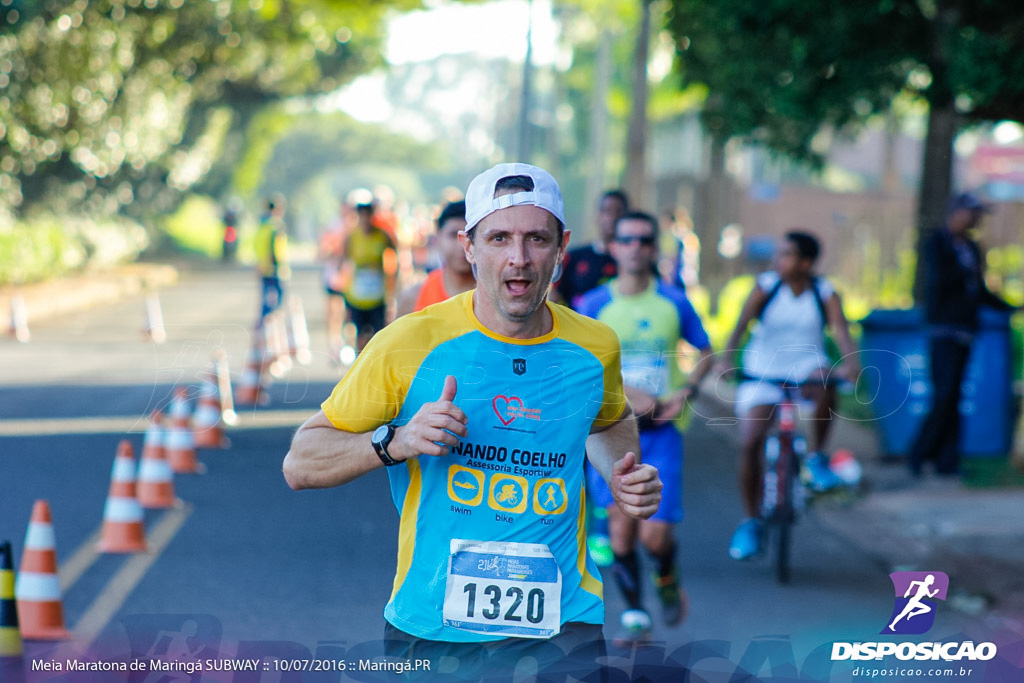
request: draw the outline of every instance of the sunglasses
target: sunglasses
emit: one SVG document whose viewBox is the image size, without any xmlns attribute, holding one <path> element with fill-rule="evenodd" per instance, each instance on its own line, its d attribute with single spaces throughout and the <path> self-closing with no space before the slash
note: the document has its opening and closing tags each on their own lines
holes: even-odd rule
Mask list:
<svg viewBox="0 0 1024 683">
<path fill-rule="evenodd" d="M 655 243 L 655 238 L 649 234 L 645 236 L 615 236 L 614 241 L 620 244 L 627 245 L 631 244 L 635 242 L 642 246 L 653 246 Z"/>
</svg>

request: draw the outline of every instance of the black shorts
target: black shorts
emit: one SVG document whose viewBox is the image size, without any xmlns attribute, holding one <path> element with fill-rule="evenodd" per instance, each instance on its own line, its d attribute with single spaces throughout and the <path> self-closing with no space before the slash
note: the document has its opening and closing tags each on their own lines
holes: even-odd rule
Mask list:
<svg viewBox="0 0 1024 683">
<path fill-rule="evenodd" d="M 377 332 L 385 326 L 386 305 L 382 304 L 376 307 L 369 309 L 363 309 L 352 307 L 346 299 L 346 304 L 351 322 L 357 327 L 357 334 L 361 334 L 365 331 Z"/>
<path fill-rule="evenodd" d="M 608 653 L 601 625 L 576 622 L 564 623 L 558 635 L 546 640 L 512 637 L 496 641 L 469 643 L 436 641 L 419 638 L 404 632 L 386 622 L 384 634 L 384 654 L 414 666 L 418 660 L 420 668 L 410 672 L 409 680 L 437 680 L 438 666 L 442 657 L 454 658 L 458 663 L 457 670 L 450 673 L 446 680 L 474 681 L 508 681 L 520 660 L 529 656 L 535 660 L 537 668 L 536 682 L 577 680 L 603 680 L 603 663 Z"/>
</svg>

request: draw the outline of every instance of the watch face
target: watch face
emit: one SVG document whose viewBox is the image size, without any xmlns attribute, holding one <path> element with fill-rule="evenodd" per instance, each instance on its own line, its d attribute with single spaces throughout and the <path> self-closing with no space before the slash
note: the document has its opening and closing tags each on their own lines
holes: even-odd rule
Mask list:
<svg viewBox="0 0 1024 683">
<path fill-rule="evenodd" d="M 372 436 L 372 441 L 376 443 L 381 443 L 386 437 L 388 433 L 388 425 L 382 425 L 375 430 Z"/>
</svg>

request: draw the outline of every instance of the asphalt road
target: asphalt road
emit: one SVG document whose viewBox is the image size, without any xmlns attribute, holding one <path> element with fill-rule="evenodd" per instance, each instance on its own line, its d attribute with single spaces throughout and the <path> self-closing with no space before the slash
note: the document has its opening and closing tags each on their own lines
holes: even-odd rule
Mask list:
<svg viewBox="0 0 1024 683">
<path fill-rule="evenodd" d="M 77 638 L 66 644 L 26 643 L 24 662 L 169 657 L 207 657 L 235 662 L 263 656 L 302 660 L 370 657 L 379 652 L 383 606 L 391 593 L 398 522 L 382 471 L 337 490 L 292 492 L 279 472 L 293 430 L 320 405 L 340 375 L 327 361 L 318 275 L 314 267 L 297 268 L 290 291 L 302 297 L 312 333 L 313 359 L 273 385 L 270 406 L 239 411 L 239 424 L 230 430 L 230 449 L 199 452 L 207 473 L 175 477 L 180 508 L 145 514 L 151 551 L 134 557 L 94 553 L 117 442 L 126 437 L 140 450 L 148 413 L 167 404 L 174 386 L 196 384 L 219 346 L 227 352 L 235 383 L 240 377 L 258 301 L 254 274 L 245 268 L 212 268 L 183 274 L 180 284 L 159 293 L 168 339 L 159 345 L 144 337 L 146 302 L 141 296 L 34 326 L 32 343 L 0 342 L 0 539 L 10 539 L 18 558 L 34 499 L 46 498 L 52 506 L 67 623 Z M 767 561 L 735 563 L 725 553 L 730 535 L 741 514 L 734 483 L 737 456 L 734 428 L 696 419 L 687 437 L 685 487 L 686 520 L 677 529 L 682 571 L 691 600 L 690 618 L 678 628 L 655 627 L 657 646 L 633 652 L 612 651 L 614 665 L 628 676 L 638 662 L 659 662 L 672 651 L 689 660 L 694 680 L 728 681 L 745 672 L 770 680 L 853 680 L 853 663 L 828 661 L 832 642 L 876 640 L 894 605 L 889 570 L 817 524 L 813 511 L 796 528 L 792 583 L 778 586 Z M 349 673 L 296 674 L 265 668 L 244 674 L 205 672 L 202 680 L 348 680 Z M 188 680 L 188 673 L 105 674 L 96 679 L 29 671 L 28 680 Z M 929 638 L 976 632 L 978 625 L 952 610 L 941 610 Z M 621 601 L 607 574 L 608 636 L 616 629 Z M 684 680 L 682 668 L 660 668 L 666 680 Z M 9 665 L 0 675 L 16 681 L 18 669 Z M 659 614 L 651 589 L 647 590 L 651 612 Z"/>
</svg>

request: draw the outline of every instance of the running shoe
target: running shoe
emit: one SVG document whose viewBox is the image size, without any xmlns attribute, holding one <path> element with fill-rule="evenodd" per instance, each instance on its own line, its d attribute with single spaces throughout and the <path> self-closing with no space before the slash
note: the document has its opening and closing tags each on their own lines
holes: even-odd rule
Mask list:
<svg viewBox="0 0 1024 683">
<path fill-rule="evenodd" d="M 730 543 L 729 554 L 733 559 L 744 560 L 754 557 L 762 552 L 762 524 L 760 520 L 753 518 L 747 518 L 740 523 L 735 532 Z"/>
<path fill-rule="evenodd" d="M 587 538 L 588 549 L 590 556 L 598 567 L 602 568 L 611 567 L 615 560 L 614 555 L 612 550 L 609 537 L 602 534 L 592 534 Z"/>
<path fill-rule="evenodd" d="M 801 473 L 804 484 L 816 492 L 828 491 L 842 485 L 842 481 L 829 467 L 829 459 L 824 453 L 817 451 L 808 454 L 804 461 L 804 466 Z"/>
<path fill-rule="evenodd" d="M 687 592 L 680 586 L 675 574 L 664 577 L 654 577 L 654 583 L 656 587 L 658 596 L 662 606 L 662 615 L 665 622 L 668 626 L 675 626 L 681 623 L 687 617 L 689 609 L 689 601 Z"/>
<path fill-rule="evenodd" d="M 628 649 L 634 646 L 647 644 L 651 638 L 651 620 L 646 611 L 638 609 L 624 611 L 621 616 L 621 629 L 612 640 L 613 646 L 617 648 Z"/>
</svg>

